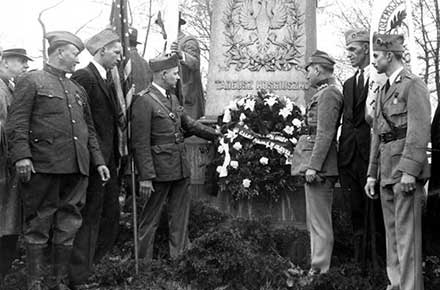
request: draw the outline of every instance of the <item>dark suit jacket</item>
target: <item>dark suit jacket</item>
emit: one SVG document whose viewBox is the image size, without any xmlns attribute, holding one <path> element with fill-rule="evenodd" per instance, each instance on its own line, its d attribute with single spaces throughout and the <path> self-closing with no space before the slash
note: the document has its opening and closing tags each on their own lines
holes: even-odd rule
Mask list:
<svg viewBox="0 0 440 290">
<path fill-rule="evenodd" d="M 88 95 L 93 119 L 100 147 L 104 157 L 106 164 L 109 164 L 113 157 L 113 161 L 117 159 L 118 153 L 118 133 L 117 129 L 119 117 L 121 110 L 114 89 L 109 89 L 107 84 L 100 75 L 94 64 L 90 63 L 87 67 L 74 72 L 71 78 L 84 87 Z"/>
<path fill-rule="evenodd" d="M 184 142 L 176 142 L 176 134 L 195 135 L 207 139 L 214 139 L 216 136 L 215 130 L 200 123 L 194 120 L 186 114 L 182 106 L 180 106 L 176 96 L 172 94 L 172 101 L 165 96 L 155 87 L 152 84 L 148 89 L 135 96 L 133 100 L 131 109 L 132 113 L 132 137 L 134 156 L 140 180 L 169 181 L 173 181 L 189 177 L 190 175 L 190 167 L 186 157 L 186 151 Z M 175 116 L 174 121 L 163 107 L 151 97 L 153 95 L 161 101 Z"/>
<path fill-rule="evenodd" d="M 368 92 L 368 81 L 363 91 L 358 98 L 355 97 L 356 81 L 356 76 L 354 75 L 345 82 L 343 86 L 344 103 L 343 110 L 343 118 L 341 134 L 339 141 L 338 163 L 340 167 L 348 166 L 352 161 L 356 151 L 358 151 L 367 165 L 368 164 L 370 143 L 370 127 L 365 119 L 365 109 Z"/>
<path fill-rule="evenodd" d="M 437 106 L 434 117 L 432 122 L 431 133 L 432 152 L 431 165 L 431 178 L 429 184 L 429 188 L 430 194 L 440 194 L 440 180 L 439 175 L 440 177 L 440 106 Z"/>
<path fill-rule="evenodd" d="M 181 49 L 185 56 L 180 65 L 181 73 L 180 75 L 181 79 L 182 93 L 184 100 L 184 107 L 189 116 L 194 119 L 198 119 L 204 115 L 205 105 L 205 101 L 201 79 L 200 66 L 200 48 L 198 42 L 194 36 L 179 34 L 179 44 Z"/>
</svg>

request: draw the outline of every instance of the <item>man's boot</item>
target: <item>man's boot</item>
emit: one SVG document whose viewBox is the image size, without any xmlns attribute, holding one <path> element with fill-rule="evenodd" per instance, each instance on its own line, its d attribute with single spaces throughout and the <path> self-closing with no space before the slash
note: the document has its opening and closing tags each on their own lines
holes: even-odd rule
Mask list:
<svg viewBox="0 0 440 290">
<path fill-rule="evenodd" d="M 68 273 L 68 268 L 70 260 L 72 250 L 72 246 L 54 245 L 54 253 L 53 257 L 54 259 L 53 266 L 54 284 L 51 289 L 56 290 L 70 290 L 69 286 Z"/>
<path fill-rule="evenodd" d="M 27 290 L 45 290 L 43 282 L 44 275 L 43 256 L 43 250 L 45 247 L 45 245 L 33 244 L 26 244 L 26 262 L 28 279 L 27 280 Z"/>
</svg>

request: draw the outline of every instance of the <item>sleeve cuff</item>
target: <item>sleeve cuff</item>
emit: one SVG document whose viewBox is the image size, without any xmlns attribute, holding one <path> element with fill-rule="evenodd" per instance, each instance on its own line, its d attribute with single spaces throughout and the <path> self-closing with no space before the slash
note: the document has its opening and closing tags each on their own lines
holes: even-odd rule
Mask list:
<svg viewBox="0 0 440 290">
<path fill-rule="evenodd" d="M 423 166 L 424 165 L 416 161 L 406 158 L 402 157 L 400 160 L 400 161 L 397 168 L 399 171 L 404 172 L 415 177 L 417 177 L 420 173 L 422 169 Z"/>
</svg>

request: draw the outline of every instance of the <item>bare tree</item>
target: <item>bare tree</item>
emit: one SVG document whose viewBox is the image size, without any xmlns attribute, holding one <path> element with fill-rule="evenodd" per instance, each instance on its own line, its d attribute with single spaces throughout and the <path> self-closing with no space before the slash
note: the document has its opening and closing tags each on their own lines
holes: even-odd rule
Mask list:
<svg viewBox="0 0 440 290">
<path fill-rule="evenodd" d="M 214 0 L 184 0 L 181 5 L 181 9 L 183 16 L 187 23 L 185 29 L 187 31 L 194 35 L 199 41 L 202 56 L 205 60 L 209 60 L 209 48 L 211 33 L 211 29 L 213 6 Z"/>
<path fill-rule="evenodd" d="M 44 22 L 42 18 L 44 13 L 47 11 L 52 9 L 60 5 L 65 0 L 62 0 L 57 3 L 49 7 L 44 9 L 39 13 L 38 20 L 42 28 L 43 36 L 42 40 L 43 54 L 43 61 L 44 63 L 47 61 L 46 42 L 45 38 L 46 36 L 46 27 Z"/>
</svg>

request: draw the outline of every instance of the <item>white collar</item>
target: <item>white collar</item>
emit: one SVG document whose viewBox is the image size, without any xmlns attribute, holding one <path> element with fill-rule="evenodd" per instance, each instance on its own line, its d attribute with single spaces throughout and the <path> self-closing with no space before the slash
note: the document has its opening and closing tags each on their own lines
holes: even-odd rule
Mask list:
<svg viewBox="0 0 440 290">
<path fill-rule="evenodd" d="M 152 85 L 158 89 L 163 95 L 163 96 L 167 97 L 166 93 L 166 89 L 163 88 L 154 82 L 152 82 Z"/>
<path fill-rule="evenodd" d="M 100 64 L 94 59 L 92 59 L 91 62 L 96 68 L 98 71 L 98 72 L 104 81 L 105 80 L 107 79 L 107 70 Z"/>
<path fill-rule="evenodd" d="M 388 79 L 389 79 L 390 85 L 392 85 L 395 81 L 398 76 L 403 69 L 404 68 L 403 66 L 401 67 L 392 73 Z"/>
</svg>

